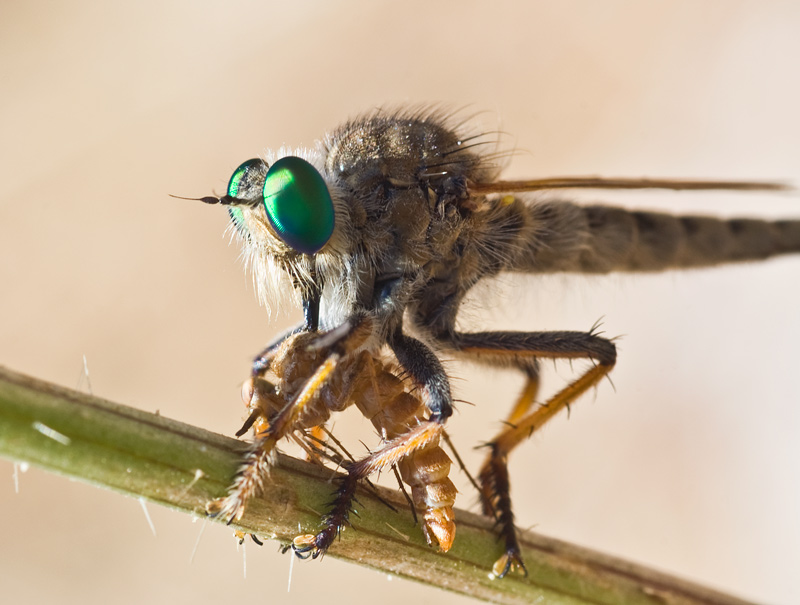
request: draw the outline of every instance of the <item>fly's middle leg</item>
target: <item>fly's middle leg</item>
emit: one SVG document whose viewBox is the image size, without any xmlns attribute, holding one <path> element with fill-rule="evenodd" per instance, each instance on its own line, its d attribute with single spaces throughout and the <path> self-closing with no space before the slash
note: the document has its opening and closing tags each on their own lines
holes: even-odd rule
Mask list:
<svg viewBox="0 0 800 605">
<path fill-rule="evenodd" d="M 342 528 L 349 524 L 349 517 L 358 482 L 367 478 L 374 473 L 391 467 L 432 443 L 437 442 L 443 430 L 443 424 L 429 420 L 420 423 L 409 431 L 385 443 L 382 447 L 357 462 L 344 464 L 347 474 L 338 479 L 338 487 L 330 509 L 323 519 L 323 529 L 316 534 L 301 535 L 294 539 L 291 547 L 300 558 L 316 558 L 325 553 L 339 534 Z M 443 550 L 449 549 L 449 543 L 445 546 Z"/>
</svg>

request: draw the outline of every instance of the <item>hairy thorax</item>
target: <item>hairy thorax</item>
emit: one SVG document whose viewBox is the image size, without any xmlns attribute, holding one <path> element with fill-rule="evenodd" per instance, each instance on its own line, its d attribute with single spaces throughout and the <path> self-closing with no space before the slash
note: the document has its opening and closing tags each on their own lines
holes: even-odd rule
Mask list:
<svg viewBox="0 0 800 605">
<path fill-rule="evenodd" d="M 348 123 L 328 136 L 323 143 L 324 164 L 327 175 L 342 189 L 350 210 L 350 223 L 358 247 L 342 277 L 343 284 L 357 274 L 359 280 L 349 285 L 360 290 L 357 305 L 370 308 L 380 296 L 380 289 L 387 281 L 398 278 L 403 282 L 403 291 L 393 293 L 393 300 L 403 306 L 417 298 L 419 290 L 433 283 L 456 283 L 473 224 L 473 211 L 467 183 L 490 179 L 497 170 L 477 152 L 475 137 L 465 137 L 450 129 L 443 120 L 429 116 L 375 114 Z"/>
</svg>

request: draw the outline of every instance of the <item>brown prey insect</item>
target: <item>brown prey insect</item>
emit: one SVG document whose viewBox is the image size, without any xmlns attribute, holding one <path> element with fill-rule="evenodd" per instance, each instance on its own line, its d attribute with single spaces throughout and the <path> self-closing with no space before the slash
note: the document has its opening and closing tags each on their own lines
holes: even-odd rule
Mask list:
<svg viewBox="0 0 800 605">
<path fill-rule="evenodd" d="M 610 373 L 616 361 L 615 343 L 592 331 L 525 332 L 501 331 L 462 333 L 456 329 L 456 317 L 464 297 L 478 281 L 502 272 L 555 273 L 650 272 L 760 259 L 800 251 L 800 220 L 772 221 L 683 216 L 576 203 L 520 193 L 561 188 L 712 190 L 779 190 L 787 188 L 775 183 L 631 179 L 563 178 L 523 181 L 498 181 L 500 154 L 482 153 L 487 135 L 472 135 L 434 111 L 377 111 L 349 122 L 326 136 L 313 149 L 285 150 L 245 162 L 233 173 L 226 196 L 201 198 L 205 202 L 226 205 L 263 303 L 290 292 L 303 307 L 305 322 L 262 352 L 253 363 L 252 393 L 264 399 L 271 387 L 261 379 L 278 358 L 298 363 L 293 371 L 284 365 L 275 372 L 283 389 L 226 499 L 213 503 L 212 510 L 230 521 L 240 518 L 249 498 L 260 490 L 275 442 L 345 406 L 350 395 L 365 392 L 362 374 L 391 375 L 377 360 L 388 348 L 424 404 L 425 414 L 415 413 L 408 427 L 393 423 L 383 446 L 362 460 L 346 465 L 347 477 L 339 486 L 335 500 L 319 534 L 294 541 L 297 554 L 320 554 L 330 546 L 343 522 L 357 481 L 394 463 L 420 467 L 414 457 L 436 442 L 453 409 L 450 385 L 438 356 L 460 357 L 494 366 L 518 368 L 528 379 L 501 432 L 489 442 L 489 454 L 478 475 L 484 512 L 495 514 L 504 552 L 493 568 L 499 577 L 516 568 L 524 573 L 509 494 L 508 455 L 526 438 Z M 536 404 L 541 359 L 587 359 L 592 365 L 542 405 Z M 428 541 L 447 550 L 454 528 L 439 532 L 435 524 L 426 526 Z M 405 398 L 388 397 L 387 412 Z M 354 401 L 366 414 L 367 402 Z"/>
<path fill-rule="evenodd" d="M 269 352 L 269 370 L 251 378 L 243 385 L 242 396 L 251 413 L 238 436 L 253 426 L 255 441 L 227 498 L 211 504 L 211 513 L 235 518 L 242 513 L 249 498 L 261 489 L 273 457 L 276 443 L 283 437 L 293 437 L 312 459 L 327 455 L 318 436 L 332 413 L 354 404 L 372 423 L 384 440 L 384 446 L 358 462 L 347 463 L 340 457 L 334 460 L 349 471 L 340 482 L 336 497 L 324 519 L 324 529 L 317 535 L 298 536 L 291 545 L 299 556 L 317 558 L 348 521 L 352 500 L 359 480 L 395 464 L 404 482 L 411 487 L 412 503 L 422 516 L 422 527 L 428 543 L 446 552 L 452 544 L 455 534 L 453 507 L 457 491 L 449 477 L 451 460 L 439 446 L 442 424 L 425 421 L 425 405 L 397 375 L 397 370 L 361 346 L 372 331 L 371 320 L 366 319 L 357 329 L 338 335 L 333 331 L 323 340 L 318 333 L 303 331 L 288 336 Z M 324 376 L 315 375 L 321 359 L 328 360 L 329 367 L 321 369 Z M 331 362 L 335 363 L 336 372 L 329 372 Z M 409 433 L 417 434 L 410 445 Z"/>
</svg>

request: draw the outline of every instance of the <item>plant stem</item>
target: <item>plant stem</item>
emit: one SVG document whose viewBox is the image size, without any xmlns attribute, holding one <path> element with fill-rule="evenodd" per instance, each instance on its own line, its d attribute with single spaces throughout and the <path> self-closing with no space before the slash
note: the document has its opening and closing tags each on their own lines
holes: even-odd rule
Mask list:
<svg viewBox="0 0 800 605">
<path fill-rule="evenodd" d="M 77 392 L 0 368 L 0 456 L 33 463 L 46 469 L 191 514 L 204 516 L 206 502 L 225 495 L 247 446 L 243 443 L 202 429 Z M 744 601 L 602 554 L 525 531 L 519 536 L 529 576 L 512 575 L 501 580 L 490 577 L 491 566 L 502 552 L 489 520 L 463 511 L 457 511 L 458 531 L 454 546 L 448 554 L 440 554 L 426 545 L 403 498 L 391 490 L 380 489 L 380 496 L 398 509 L 394 512 L 370 492 L 358 492 L 358 515 L 330 550 L 330 555 L 462 594 L 497 603 L 609 604 L 676 605 L 743 605 Z M 297 534 L 298 524 L 307 533 L 316 533 L 332 492 L 331 471 L 282 455 L 272 473 L 266 494 L 250 503 L 243 519 L 235 525 L 239 530 L 288 542 Z"/>
</svg>

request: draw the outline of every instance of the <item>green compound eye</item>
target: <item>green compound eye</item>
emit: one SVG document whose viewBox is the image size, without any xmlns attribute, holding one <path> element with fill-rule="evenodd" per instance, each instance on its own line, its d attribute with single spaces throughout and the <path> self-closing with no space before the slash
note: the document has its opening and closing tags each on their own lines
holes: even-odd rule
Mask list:
<svg viewBox="0 0 800 605">
<path fill-rule="evenodd" d="M 227 195 L 230 198 L 249 200 L 260 199 L 264 180 L 268 168 L 266 162 L 259 158 L 254 158 L 242 163 L 234 172 L 228 184 Z M 228 214 L 239 233 L 246 235 L 248 234 L 242 209 L 236 205 L 228 205 Z"/>
<path fill-rule="evenodd" d="M 267 171 L 267 164 L 261 158 L 253 158 L 241 164 L 234 172 L 229 182 L 227 193 L 228 197 L 249 199 L 256 196 L 248 195 L 249 191 L 256 184 L 260 189 L 264 177 Z"/>
<path fill-rule="evenodd" d="M 334 212 L 332 200 L 326 184 L 321 174 L 308 162 L 298 157 L 288 156 L 276 161 L 268 170 L 263 188 L 263 197 L 267 215 L 270 223 L 282 240 L 296 251 L 307 254 L 313 254 L 320 250 L 331 237 L 334 227 Z"/>
<path fill-rule="evenodd" d="M 229 217 L 233 223 L 236 229 L 241 233 L 245 233 L 247 230 L 243 213 L 240 207 L 228 206 L 228 211 Z"/>
</svg>

